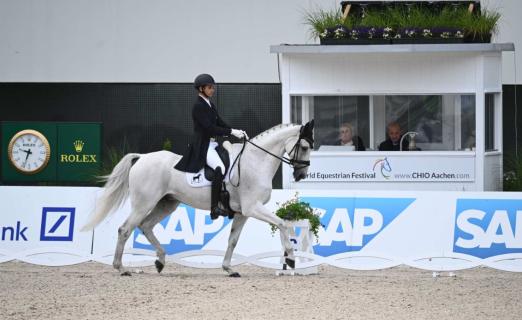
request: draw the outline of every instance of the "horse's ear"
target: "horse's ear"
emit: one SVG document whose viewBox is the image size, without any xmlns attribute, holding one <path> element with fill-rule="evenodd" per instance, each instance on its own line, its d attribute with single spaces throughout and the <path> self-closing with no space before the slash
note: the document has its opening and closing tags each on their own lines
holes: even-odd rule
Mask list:
<svg viewBox="0 0 522 320">
<path fill-rule="evenodd" d="M 313 141 L 314 143 L 313 134 L 314 120 L 312 120 L 308 122 L 303 126 L 301 127 L 300 134 L 300 138 L 303 138 L 309 142 L 312 147 L 313 147 Z"/>
<path fill-rule="evenodd" d="M 312 120 L 306 123 L 304 127 L 304 130 L 303 131 L 309 134 L 311 134 L 313 132 L 314 124 L 314 119 L 312 119 Z"/>
</svg>

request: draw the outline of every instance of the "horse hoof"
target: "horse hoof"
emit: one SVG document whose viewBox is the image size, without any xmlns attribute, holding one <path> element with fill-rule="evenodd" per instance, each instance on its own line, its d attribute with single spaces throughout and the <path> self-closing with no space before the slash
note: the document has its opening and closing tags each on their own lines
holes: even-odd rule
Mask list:
<svg viewBox="0 0 522 320">
<path fill-rule="evenodd" d="M 241 277 L 239 273 L 238 272 L 234 272 L 230 274 L 229 273 L 229 277 L 235 277 L 236 278 Z"/>
<path fill-rule="evenodd" d="M 161 273 L 162 269 L 163 271 L 164 265 L 164 264 L 158 260 L 156 260 L 155 263 L 156 268 L 158 273 Z"/>
<path fill-rule="evenodd" d="M 293 269 L 295 268 L 295 260 L 294 260 L 287 258 L 286 257 L 285 261 L 288 266 Z"/>
<path fill-rule="evenodd" d="M 121 273 L 120 276 L 131 276 L 131 272 L 129 271 L 125 271 Z"/>
</svg>

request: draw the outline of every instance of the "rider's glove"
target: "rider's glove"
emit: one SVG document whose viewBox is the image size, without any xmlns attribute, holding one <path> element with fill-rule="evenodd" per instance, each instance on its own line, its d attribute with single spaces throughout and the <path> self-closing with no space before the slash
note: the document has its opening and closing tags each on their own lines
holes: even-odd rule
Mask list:
<svg viewBox="0 0 522 320">
<path fill-rule="evenodd" d="M 244 137 L 248 139 L 248 137 L 245 131 L 236 129 L 231 129 L 231 134 L 236 137 L 240 139 Z"/>
</svg>

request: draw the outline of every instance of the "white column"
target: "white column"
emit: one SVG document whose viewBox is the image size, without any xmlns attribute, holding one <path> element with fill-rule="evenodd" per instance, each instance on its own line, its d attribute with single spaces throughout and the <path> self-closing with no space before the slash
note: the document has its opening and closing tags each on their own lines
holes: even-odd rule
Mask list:
<svg viewBox="0 0 522 320">
<path fill-rule="evenodd" d="M 476 143 L 475 154 L 476 152 L 475 161 L 475 187 L 477 191 L 484 191 L 484 178 L 485 170 L 484 166 L 485 142 L 485 105 L 484 82 L 484 58 L 482 54 L 476 56 L 476 79 L 475 83 L 476 105 Z"/>
<path fill-rule="evenodd" d="M 291 119 L 291 107 L 290 86 L 290 57 L 282 53 L 278 54 L 280 59 L 279 61 L 280 65 L 280 75 L 282 91 L 282 123 L 290 123 Z M 282 185 L 283 189 L 289 189 L 292 177 L 291 171 L 289 167 L 283 164 L 282 169 Z"/>
</svg>

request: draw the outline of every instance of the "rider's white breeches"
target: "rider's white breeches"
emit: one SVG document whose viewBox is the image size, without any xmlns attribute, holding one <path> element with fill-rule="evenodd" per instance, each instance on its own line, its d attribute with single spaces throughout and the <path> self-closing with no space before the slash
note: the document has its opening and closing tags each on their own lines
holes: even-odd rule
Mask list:
<svg viewBox="0 0 522 320">
<path fill-rule="evenodd" d="M 218 154 L 216 150 L 215 149 L 218 145 L 218 143 L 214 141 L 210 141 L 209 146 L 207 152 L 206 163 L 207 161 L 208 166 L 215 170 L 218 167 L 222 168 L 220 169 L 223 175 L 225 171 L 225 167 Z"/>
</svg>

